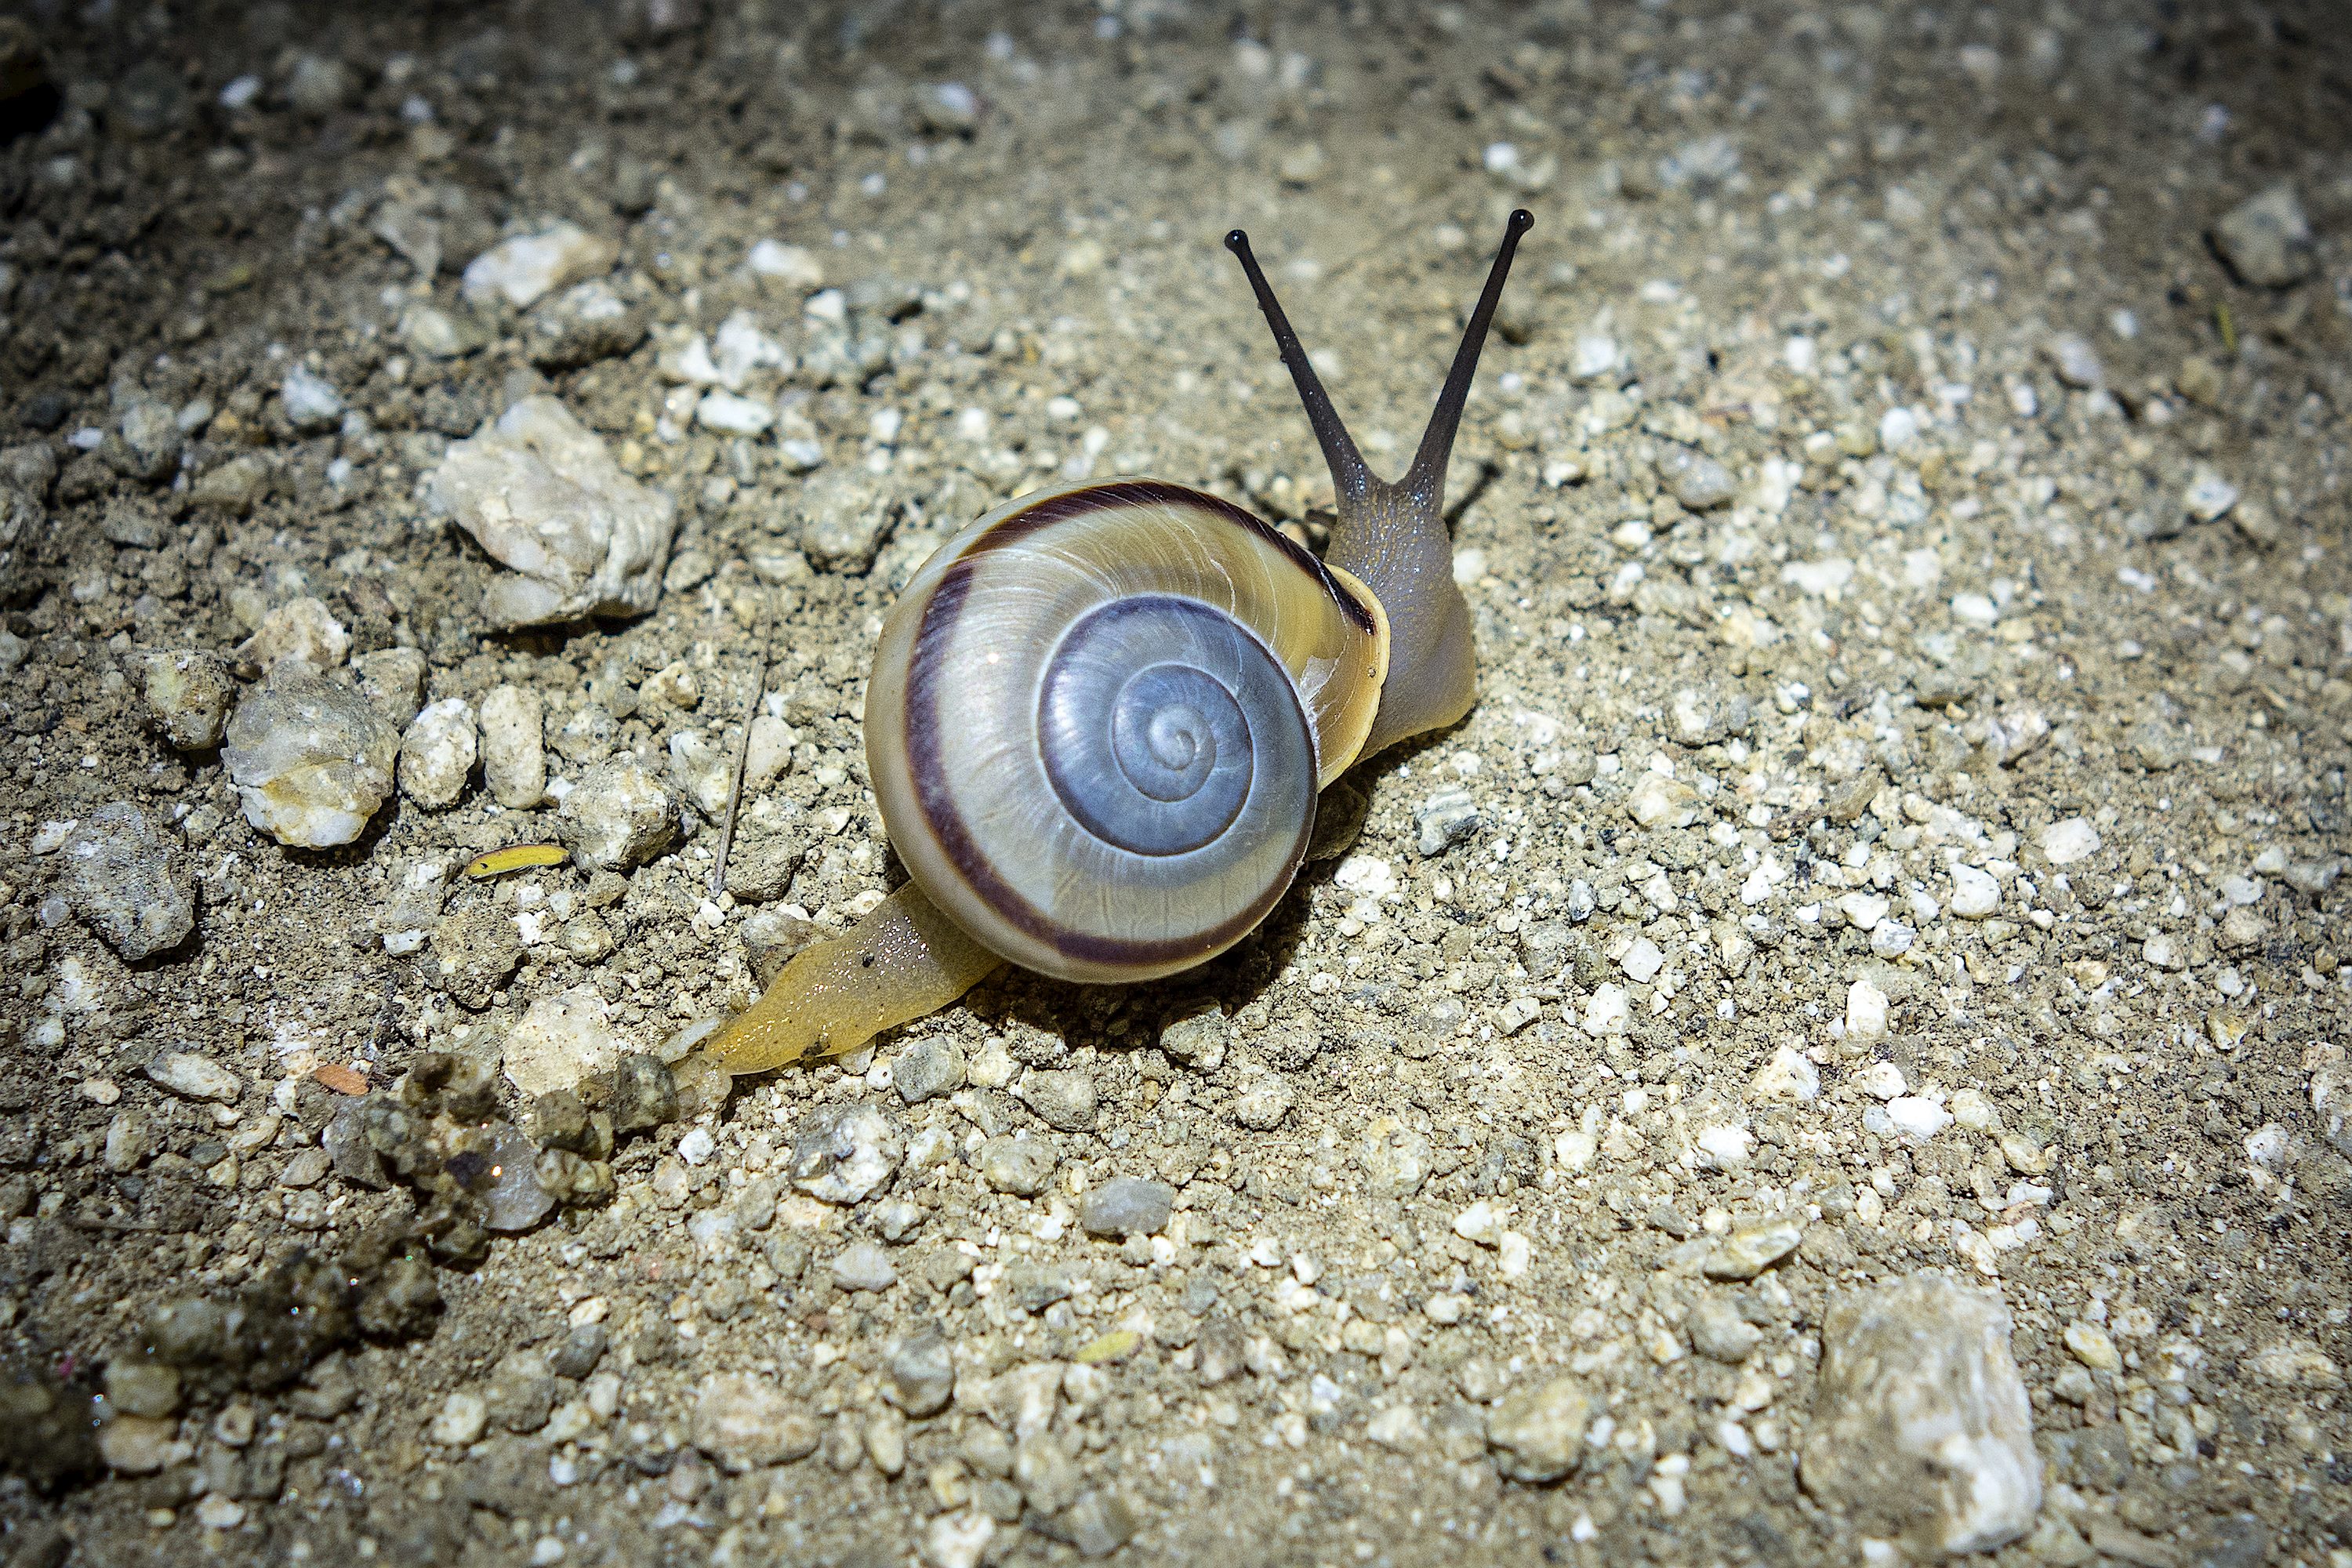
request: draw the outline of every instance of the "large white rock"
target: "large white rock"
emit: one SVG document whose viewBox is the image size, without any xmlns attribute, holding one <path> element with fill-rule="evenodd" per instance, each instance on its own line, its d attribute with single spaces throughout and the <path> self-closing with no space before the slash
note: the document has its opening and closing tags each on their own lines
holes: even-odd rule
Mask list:
<svg viewBox="0 0 2352 1568">
<path fill-rule="evenodd" d="M 1801 1475 L 1808 1489 L 1864 1533 L 1901 1540 L 1920 1555 L 1988 1552 L 2019 1537 L 2032 1526 L 2042 1498 L 2041 1464 L 2032 1441 L 2029 1397 L 2010 1350 L 2011 1318 L 1996 1298 L 1962 1288 L 1937 1274 L 1921 1274 L 1836 1299 L 1827 1315 L 1811 1427 L 1802 1447 Z"/>
<path fill-rule="evenodd" d="M 640 616 L 655 607 L 675 528 L 676 505 L 669 494 L 640 484 L 621 470 L 603 442 L 552 395 L 522 398 L 475 437 L 454 444 L 428 480 L 428 497 L 437 509 L 453 516 L 491 557 L 513 571 L 494 580 L 485 595 L 484 612 L 499 626 L 512 627 L 603 616 Z"/>
<path fill-rule="evenodd" d="M 521 310 L 555 289 L 609 271 L 618 255 L 612 241 L 591 234 L 568 222 L 558 222 L 541 232 L 505 239 L 472 259 L 463 273 L 464 297 L 476 303 L 501 299 Z"/>
<path fill-rule="evenodd" d="M 260 685 L 247 690 L 226 727 L 223 757 L 248 822 L 282 843 L 301 847 L 328 847 L 352 842 L 391 793 L 400 735 L 360 692 L 297 658 L 274 665 Z"/>
</svg>

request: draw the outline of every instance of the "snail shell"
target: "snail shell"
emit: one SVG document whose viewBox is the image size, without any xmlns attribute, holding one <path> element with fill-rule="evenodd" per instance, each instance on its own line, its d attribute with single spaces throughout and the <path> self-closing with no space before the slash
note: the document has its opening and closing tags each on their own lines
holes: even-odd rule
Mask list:
<svg viewBox="0 0 2352 1568">
<path fill-rule="evenodd" d="M 1318 791 L 1357 759 L 1373 725 L 1388 666 L 1388 626 L 1377 598 L 1346 572 L 1321 563 L 1248 512 L 1205 492 L 1156 480 L 1113 480 L 1032 494 L 992 511 L 943 545 L 914 579 L 887 621 L 866 703 L 868 772 L 895 847 L 921 891 L 974 937 L 1005 959 L 1066 981 L 1127 983 L 1178 972 L 1216 955 L 1255 928 L 1286 889 L 1307 847 Z"/>
</svg>

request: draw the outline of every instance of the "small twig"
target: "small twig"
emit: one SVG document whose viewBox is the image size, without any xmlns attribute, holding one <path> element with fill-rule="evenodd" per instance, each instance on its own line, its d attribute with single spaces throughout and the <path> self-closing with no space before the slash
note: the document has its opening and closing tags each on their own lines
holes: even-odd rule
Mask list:
<svg viewBox="0 0 2352 1568">
<path fill-rule="evenodd" d="M 65 1215 L 65 1222 L 73 1228 L 93 1232 L 126 1234 L 152 1234 L 160 1232 L 163 1227 L 155 1223 L 122 1221 L 105 1217 L 74 1214 Z"/>
<path fill-rule="evenodd" d="M 723 892 L 726 868 L 735 832 L 746 773 L 752 730 L 763 701 L 766 679 L 772 658 L 772 632 L 763 635 L 756 675 L 745 713 L 743 731 L 735 757 L 727 809 L 710 877 L 709 895 L 714 900 Z"/>
</svg>

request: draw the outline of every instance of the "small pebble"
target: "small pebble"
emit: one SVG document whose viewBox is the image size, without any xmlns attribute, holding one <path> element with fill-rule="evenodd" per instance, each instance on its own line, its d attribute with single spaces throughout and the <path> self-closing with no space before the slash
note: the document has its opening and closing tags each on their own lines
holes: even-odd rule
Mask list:
<svg viewBox="0 0 2352 1568">
<path fill-rule="evenodd" d="M 479 749 L 485 777 L 494 800 L 509 809 L 523 810 L 537 806 L 544 796 L 547 776 L 543 735 L 543 707 L 537 690 L 525 687 L 501 684 L 484 697 L 479 714 Z"/>
<path fill-rule="evenodd" d="M 1424 858 L 1434 858 L 1476 832 L 1482 820 L 1478 806 L 1467 791 L 1458 789 L 1443 790 L 1426 798 L 1415 814 L 1418 853 Z"/>
<path fill-rule="evenodd" d="M 625 753 L 585 769 L 563 798 L 557 816 L 557 832 L 579 865 L 590 870 L 630 870 L 676 844 L 680 833 L 678 807 L 663 782 L 636 756 Z"/>
<path fill-rule="evenodd" d="M 966 1061 L 960 1045 L 950 1036 L 932 1036 L 909 1045 L 898 1054 L 892 1063 L 892 1082 L 904 1101 L 912 1106 L 961 1088 L 966 1079 Z"/>
<path fill-rule="evenodd" d="M 415 648 L 393 647 L 364 654 L 352 661 L 361 692 L 395 731 L 404 731 L 421 710 L 427 664 L 422 653 Z"/>
<path fill-rule="evenodd" d="M 629 1132 L 663 1125 L 677 1120 L 681 1112 L 677 1080 L 669 1067 L 656 1058 L 641 1052 L 625 1051 L 614 1064 L 614 1087 L 608 1106 L 615 1132 Z"/>
<path fill-rule="evenodd" d="M 883 1386 L 884 1396 L 911 1417 L 921 1418 L 936 1415 L 949 1405 L 954 1388 L 954 1368 L 951 1345 L 937 1326 L 925 1326 L 894 1344 L 886 1366 L 888 1380 Z"/>
<path fill-rule="evenodd" d="M 1533 1483 L 1555 1481 L 1573 1469 L 1581 1455 L 1585 1436 L 1601 1406 L 1578 1379 L 1559 1375 L 1507 1395 L 1495 1407 L 1486 1423 L 1487 1441 L 1496 1448 L 1497 1467 L 1512 1479 Z"/>
<path fill-rule="evenodd" d="M 993 1190 L 1026 1197 L 1042 1193 L 1058 1163 L 1058 1156 L 1048 1143 L 1024 1136 L 1000 1136 L 987 1140 L 980 1148 L 975 1163 L 982 1176 Z"/>
<path fill-rule="evenodd" d="M 1997 912 L 2001 903 L 2000 885 L 1991 875 L 1977 868 L 1956 862 L 1950 868 L 1952 894 L 1948 906 L 1955 917 L 1970 920 L 1982 920 Z"/>
<path fill-rule="evenodd" d="M 845 1205 L 860 1202 L 887 1181 L 904 1155 L 904 1141 L 896 1120 L 877 1104 L 863 1102 L 850 1105 L 824 1107 L 808 1114 L 795 1130 L 788 1171 L 793 1186 L 824 1202 Z"/>
<path fill-rule="evenodd" d="M 757 1374 L 734 1373 L 713 1375 L 705 1382 L 689 1420 L 690 1439 L 697 1447 L 732 1472 L 798 1460 L 815 1451 L 822 1435 L 815 1422 L 770 1380 Z"/>
<path fill-rule="evenodd" d="M 249 673 L 265 673 L 282 661 L 294 658 L 320 670 L 335 669 L 344 664 L 351 644 L 349 634 L 320 599 L 307 596 L 289 601 L 268 611 L 253 635 L 236 650 L 240 667 Z"/>
<path fill-rule="evenodd" d="M 1280 1076 L 1267 1075 L 1249 1083 L 1234 1098 L 1233 1110 L 1235 1119 L 1244 1126 L 1258 1131 L 1269 1131 L 1279 1125 L 1289 1112 L 1294 1102 L 1294 1095 L 1287 1082 Z"/>
<path fill-rule="evenodd" d="M 1081 1205 L 1080 1223 L 1087 1234 L 1102 1237 L 1123 1237 L 1156 1234 L 1169 1222 L 1175 1191 L 1164 1182 L 1138 1177 L 1116 1177 L 1087 1192 Z"/>
<path fill-rule="evenodd" d="M 1179 1016 L 1163 1026 L 1159 1037 L 1160 1048 L 1171 1059 L 1203 1072 L 1214 1071 L 1224 1060 L 1227 1028 L 1226 1016 L 1222 1007 L 1213 1003 L 1204 1008 Z"/>
<path fill-rule="evenodd" d="M 1762 1340 L 1762 1330 L 1744 1320 L 1729 1301 L 1713 1294 L 1700 1299 L 1685 1321 L 1694 1349 L 1703 1355 L 1732 1365 L 1743 1362 Z"/>
<path fill-rule="evenodd" d="M 1703 512 L 1727 505 L 1732 499 L 1735 488 L 1731 475 L 1722 463 L 1705 454 L 1677 446 L 1669 447 L 1658 461 L 1659 473 L 1678 502 L 1689 511 Z"/>
<path fill-rule="evenodd" d="M 207 652 L 184 649 L 148 654 L 144 662 L 142 689 L 152 721 L 171 746 L 183 751 L 208 750 L 220 744 L 237 687 L 225 661 Z"/>
<path fill-rule="evenodd" d="M 145 1068 L 146 1075 L 160 1087 L 183 1098 L 217 1103 L 232 1103 L 239 1097 L 242 1086 L 236 1077 L 211 1059 L 189 1051 L 165 1051 L 152 1058 Z"/>
<path fill-rule="evenodd" d="M 493 1178 L 481 1194 L 485 1227 L 496 1232 L 513 1233 L 528 1229 L 539 1223 L 552 1208 L 554 1200 L 537 1178 L 537 1147 L 518 1129 L 501 1124 L 485 1154 L 489 1161 Z"/>
<path fill-rule="evenodd" d="M 547 371 L 570 370 L 629 353 L 646 337 L 647 321 L 644 310 L 625 299 L 602 279 L 579 283 L 537 307 L 525 322 L 525 351 L 534 365 Z"/>
<path fill-rule="evenodd" d="M 280 384 L 280 399 L 288 419 L 299 433 L 317 434 L 333 428 L 341 419 L 346 406 L 341 396 L 323 376 L 299 364 L 289 372 Z"/>
<path fill-rule="evenodd" d="M 478 303 L 500 300 L 519 310 L 527 309 L 551 291 L 610 269 L 618 255 L 612 242 L 567 222 L 559 222 L 537 233 L 505 239 L 474 258 L 464 270 L 462 284 L 467 300 Z"/>
<path fill-rule="evenodd" d="M 2105 384 L 2105 372 L 2095 351 L 2086 340 L 2077 334 L 2066 333 L 2052 339 L 2045 346 L 2045 351 L 2060 381 L 2068 386 L 2081 390 L 2096 389 Z"/>
<path fill-rule="evenodd" d="M 884 1247 L 873 1243 L 859 1243 L 849 1247 L 835 1257 L 830 1265 L 833 1279 L 842 1289 L 877 1293 L 887 1290 L 898 1281 L 897 1270 Z"/>
<path fill-rule="evenodd" d="M 1709 1279 L 1742 1281 L 1754 1279 L 1765 1269 L 1796 1249 L 1803 1235 L 1800 1226 L 1791 1221 L 1774 1221 L 1735 1229 L 1702 1260 L 1702 1272 Z"/>
<path fill-rule="evenodd" d="M 2286 288 L 2309 277 L 2315 266 L 2312 229 L 2294 186 L 2281 183 L 2238 205 L 2215 224 L 2214 244 L 2230 268 L 2244 282 L 2259 288 Z"/>
<path fill-rule="evenodd" d="M 463 794 L 478 755 L 475 710 L 461 698 L 448 698 L 425 705 L 409 726 L 401 742 L 396 773 L 402 793 L 420 806 L 436 810 L 454 805 Z"/>
<path fill-rule="evenodd" d="M 1091 1077 L 1080 1069 L 1034 1070 L 1024 1076 L 1018 1089 L 1022 1099 L 1048 1125 L 1065 1131 L 1082 1131 L 1093 1128 L 1098 1112 L 1098 1093 Z"/>
</svg>

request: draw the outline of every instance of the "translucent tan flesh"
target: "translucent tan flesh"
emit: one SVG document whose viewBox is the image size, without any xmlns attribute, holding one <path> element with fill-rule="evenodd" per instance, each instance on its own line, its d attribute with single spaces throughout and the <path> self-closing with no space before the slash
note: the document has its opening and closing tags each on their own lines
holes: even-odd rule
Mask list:
<svg viewBox="0 0 2352 1568">
<path fill-rule="evenodd" d="M 886 899 L 845 935 L 814 945 L 793 956 L 765 995 L 732 1022 L 711 1048 L 710 1058 L 732 1075 L 758 1073 L 814 1056 L 837 1055 L 856 1048 L 880 1032 L 947 1006 L 1003 963 L 938 910 L 911 882 Z"/>
</svg>

